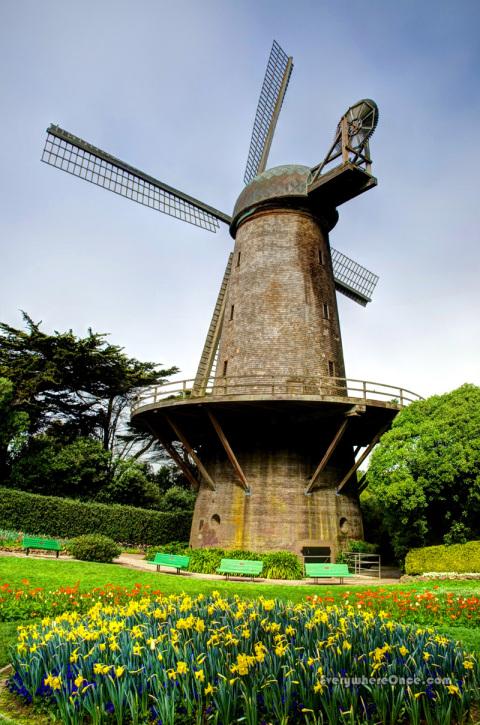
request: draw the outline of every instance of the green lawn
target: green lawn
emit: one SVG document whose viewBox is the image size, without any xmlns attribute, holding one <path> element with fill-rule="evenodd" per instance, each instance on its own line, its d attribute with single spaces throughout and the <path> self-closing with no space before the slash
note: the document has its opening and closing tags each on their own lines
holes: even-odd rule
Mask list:
<svg viewBox="0 0 480 725">
<path fill-rule="evenodd" d="M 368 589 L 368 586 L 362 587 L 336 584 L 289 586 L 268 583 L 215 581 L 198 579 L 185 574 L 181 575 L 147 572 L 129 569 L 115 564 L 100 564 L 62 560 L 50 560 L 15 557 L 0 557 L 0 585 L 7 582 L 13 587 L 23 587 L 22 580 L 28 579 L 30 586 L 54 590 L 61 586 L 73 585 L 79 581 L 81 589 L 87 590 L 110 583 L 128 587 L 138 583 L 151 585 L 166 595 L 173 593 L 208 594 L 215 589 L 227 594 L 237 594 L 247 597 L 256 597 L 260 595 L 296 602 L 304 601 L 306 596 L 316 594 L 338 598 L 346 591 Z M 454 638 L 460 640 L 470 649 L 480 651 L 480 629 L 461 626 L 440 626 L 439 629 Z M 8 646 L 15 639 L 17 622 L 0 623 L 0 667 L 8 662 Z M 438 582 L 439 590 L 453 591 L 457 594 L 478 594 L 480 587 L 480 580 L 474 581 L 462 581 Z M 438 583 L 426 582 L 390 585 L 385 589 L 428 590 Z"/>
<path fill-rule="evenodd" d="M 296 602 L 304 600 L 307 595 L 318 594 L 335 597 L 353 588 L 357 591 L 368 589 L 369 585 L 359 586 L 329 584 L 289 586 L 270 583 L 266 579 L 262 582 L 231 582 L 223 580 L 205 580 L 192 577 L 188 573 L 179 575 L 162 573 L 148 572 L 130 569 L 116 564 L 99 564 L 58 559 L 51 560 L 20 557 L 0 557 L 0 585 L 6 581 L 12 586 L 22 586 L 22 580 L 27 579 L 32 587 L 38 586 L 49 589 L 54 589 L 79 582 L 81 589 L 88 590 L 96 586 L 103 586 L 108 583 L 124 586 L 132 586 L 136 583 L 152 586 L 166 594 L 177 593 L 208 593 L 215 589 L 223 592 L 236 593 L 243 596 L 256 596 L 262 595 Z M 457 594 L 471 594 L 480 592 L 480 579 L 471 581 L 424 582 L 388 585 L 384 589 L 427 590 L 438 584 L 441 589 L 453 591 Z"/>
</svg>

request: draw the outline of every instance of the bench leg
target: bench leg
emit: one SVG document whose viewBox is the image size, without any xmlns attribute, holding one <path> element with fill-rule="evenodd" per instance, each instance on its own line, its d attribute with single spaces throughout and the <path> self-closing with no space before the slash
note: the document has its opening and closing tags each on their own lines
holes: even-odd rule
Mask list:
<svg viewBox="0 0 480 725">
<path fill-rule="evenodd" d="M 181 574 L 180 573 L 180 569 L 181 568 L 177 567 L 177 575 Z"/>
<path fill-rule="evenodd" d="M 30 555 L 29 554 L 29 550 L 27 547 L 26 552 L 26 556 Z"/>
<path fill-rule="evenodd" d="M 343 585 L 344 581 L 343 577 L 340 577 L 340 584 Z"/>
<path fill-rule="evenodd" d="M 160 564 L 159 566 L 157 563 L 156 568 L 157 573 L 161 572 L 160 571 Z"/>
<path fill-rule="evenodd" d="M 56 556 L 57 560 L 59 557 L 59 553 L 60 553 L 57 549 L 56 552 Z"/>
</svg>

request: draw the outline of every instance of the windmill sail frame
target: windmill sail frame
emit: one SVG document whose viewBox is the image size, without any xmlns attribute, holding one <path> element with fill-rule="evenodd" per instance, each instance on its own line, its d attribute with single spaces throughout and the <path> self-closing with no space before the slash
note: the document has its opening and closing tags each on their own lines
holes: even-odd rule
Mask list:
<svg viewBox="0 0 480 725">
<path fill-rule="evenodd" d="M 275 40 L 272 46 L 256 112 L 249 151 L 244 178 L 245 185 L 249 183 L 254 177 L 265 170 L 268 157 L 275 129 L 293 68 L 293 59 L 286 54 Z"/>
<path fill-rule="evenodd" d="M 220 226 L 219 222 L 228 223 L 229 217 L 220 211 L 152 177 L 57 126 L 51 125 L 47 130 L 47 137 L 41 159 L 45 163 L 141 204 L 212 232 L 216 232 Z"/>
</svg>

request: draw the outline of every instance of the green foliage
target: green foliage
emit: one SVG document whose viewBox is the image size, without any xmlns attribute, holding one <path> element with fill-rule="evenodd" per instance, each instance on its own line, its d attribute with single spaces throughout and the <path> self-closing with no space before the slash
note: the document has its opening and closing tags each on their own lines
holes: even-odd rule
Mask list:
<svg viewBox="0 0 480 725">
<path fill-rule="evenodd" d="M 0 549 L 5 550 L 13 551 L 17 551 L 22 549 L 22 537 L 20 533 L 14 530 L 8 529 L 0 529 Z"/>
<path fill-rule="evenodd" d="M 364 531 L 368 533 L 369 540 L 375 544 L 382 558 L 382 563 L 396 563 L 396 558 L 393 551 L 391 543 L 391 534 L 385 522 L 383 507 L 383 502 L 377 499 L 374 493 L 368 488 L 361 493 L 360 502 L 364 527 Z"/>
<path fill-rule="evenodd" d="M 161 546 L 161 549 L 157 546 L 148 547 L 145 552 L 145 559 L 152 561 L 155 555 L 155 554 L 161 550 L 162 553 L 175 555 L 189 553 L 189 546 L 188 542 L 183 542 L 173 541 L 169 543 Z"/>
<path fill-rule="evenodd" d="M 28 428 L 29 420 L 27 413 L 20 410 L 16 410 L 13 405 L 14 391 L 14 386 L 12 382 L 4 377 L 0 377 L 0 476 L 4 476 L 9 462 L 18 454 L 24 444 L 26 432 Z"/>
<path fill-rule="evenodd" d="M 303 579 L 304 574 L 303 569 L 298 557 L 291 552 L 283 551 L 261 554 L 258 558 L 262 560 L 264 565 L 262 577 L 269 579 L 277 579 L 296 580 Z"/>
<path fill-rule="evenodd" d="M 161 499 L 163 511 L 177 511 L 181 510 L 188 511 L 193 511 L 196 495 L 193 491 L 189 491 L 178 486 L 172 486 L 171 488 L 167 489 Z"/>
<path fill-rule="evenodd" d="M 444 544 L 447 545 L 458 544 L 462 544 L 466 543 L 473 538 L 473 535 L 471 529 L 461 522 L 455 522 L 452 526 L 449 531 L 444 537 Z"/>
<path fill-rule="evenodd" d="M 149 478 L 147 466 L 135 460 L 129 459 L 113 461 L 113 470 L 111 478 L 95 497 L 96 501 L 103 503 L 115 503 L 123 505 L 131 505 L 144 508 L 160 509 L 166 511 L 171 509 L 164 505 L 157 485 Z"/>
<path fill-rule="evenodd" d="M 464 544 L 454 544 L 450 546 L 442 545 L 413 549 L 407 553 L 405 561 L 405 570 L 406 574 L 415 575 L 432 572 L 456 572 L 460 573 L 475 572 L 480 572 L 480 541 L 471 541 Z"/>
<path fill-rule="evenodd" d="M 51 494 L 73 498 L 88 499 L 94 498 L 107 484 L 110 478 L 109 468 L 111 461 L 110 453 L 104 450 L 100 442 L 90 438 L 78 438 L 72 442 L 62 445 L 58 439 L 42 435 L 34 438 L 23 455 L 16 460 L 12 467 L 8 483 L 14 488 L 45 495 Z"/>
<path fill-rule="evenodd" d="M 72 330 L 62 333 L 56 331 L 51 335 L 42 331 L 39 324 L 23 313 L 26 330 L 17 329 L 0 322 L 0 376 L 8 379 L 14 387 L 10 403 L 12 414 L 23 413 L 28 416 L 30 435 L 48 432 L 68 442 L 77 437 L 93 437 L 100 441 L 105 450 L 113 450 L 118 441 L 118 435 L 123 425 L 123 418 L 139 386 L 156 384 L 178 369 L 158 370 L 154 363 L 144 363 L 126 356 L 121 347 L 107 343 L 105 335 L 89 331 L 85 338 L 76 337 Z M 121 449 L 124 456 L 129 443 L 137 439 L 148 447 L 152 445 L 153 437 L 139 433 L 124 437 Z"/>
<path fill-rule="evenodd" d="M 160 491 L 164 493 L 172 487 L 180 487 L 187 490 L 190 490 L 190 484 L 178 467 L 169 462 L 159 466 L 157 470 L 151 474 L 150 478 L 154 481 Z"/>
<path fill-rule="evenodd" d="M 52 436 L 40 435 L 32 438 L 28 446 L 12 465 L 7 484 L 13 488 L 43 495 L 52 495 L 108 504 L 112 503 L 166 511 L 193 510 L 195 495 L 178 487 L 172 487 L 162 496 L 148 466 L 133 459 L 124 460 L 114 459 L 110 451 L 106 451 L 100 442 L 92 438 L 78 438 L 69 443 L 65 443 Z"/>
<path fill-rule="evenodd" d="M 438 544 L 453 529 L 451 536 L 456 536 L 455 524 L 460 524 L 476 536 L 480 534 L 480 388 L 467 384 L 450 393 L 416 402 L 404 408 L 394 421 L 391 430 L 385 433 L 373 454 L 367 476 L 370 494 L 375 499 L 377 512 L 390 536 L 396 557 L 401 560 L 409 549 L 427 544 Z"/>
<path fill-rule="evenodd" d="M 58 538 L 70 538 L 89 533 L 101 533 L 118 542 L 129 545 L 141 544 L 150 545 L 162 545 L 175 540 L 180 536 L 188 537 L 191 523 L 191 512 L 158 512 L 127 506 L 86 503 L 58 497 L 48 497 L 2 488 L 0 492 L 0 526 L 27 532 L 32 535 L 43 535 Z"/>
<path fill-rule="evenodd" d="M 187 544 L 176 542 L 160 548 L 154 546 L 147 549 L 145 557 L 149 561 L 153 560 L 157 552 L 188 555 L 190 559 L 188 570 L 194 572 L 208 574 L 215 574 L 217 569 L 220 565 L 221 559 L 225 558 L 262 561 L 264 565 L 261 578 L 294 580 L 303 578 L 303 569 L 297 556 L 291 552 L 284 551 L 274 552 L 254 552 L 247 550 L 226 550 L 218 548 L 189 548 Z"/>
<path fill-rule="evenodd" d="M 86 534 L 70 540 L 66 544 L 67 551 L 75 558 L 84 561 L 88 561 L 104 563 L 110 563 L 121 554 L 121 547 L 108 537 L 100 534 Z"/>
<path fill-rule="evenodd" d="M 357 553 L 372 554 L 377 553 L 378 549 L 377 544 L 371 543 L 361 540 L 350 540 L 348 543 L 347 548 L 338 555 L 336 559 L 336 563 L 348 563 L 349 559 L 343 555 L 350 553 Z"/>
</svg>

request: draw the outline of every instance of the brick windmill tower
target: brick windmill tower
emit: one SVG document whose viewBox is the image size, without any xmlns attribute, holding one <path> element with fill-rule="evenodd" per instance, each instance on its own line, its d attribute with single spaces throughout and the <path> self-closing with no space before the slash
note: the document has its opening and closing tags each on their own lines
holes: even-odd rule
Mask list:
<svg viewBox="0 0 480 725">
<path fill-rule="evenodd" d="M 229 258 L 195 379 L 167 384 L 141 392 L 132 413 L 132 422 L 156 436 L 198 492 L 191 533 L 190 545 L 261 550 L 284 549 L 311 555 L 333 556 L 351 539 L 364 538 L 358 496 L 364 483 L 357 481 L 357 470 L 411 394 L 402 389 L 346 378 L 336 297 L 338 291 L 365 306 L 379 278 L 329 245 L 329 233 L 338 221 L 337 206 L 377 185 L 372 173 L 368 141 L 377 124 L 378 110 L 373 100 L 362 100 L 347 110 L 339 122 L 333 142 L 323 162 L 313 167 L 290 165 L 265 170 L 273 134 L 294 63 L 274 41 L 257 110 L 243 188 L 231 217 L 149 176 L 54 125 L 49 127 L 42 161 L 150 207 L 215 232 L 221 222 L 228 224 L 235 243 Z"/>
</svg>

